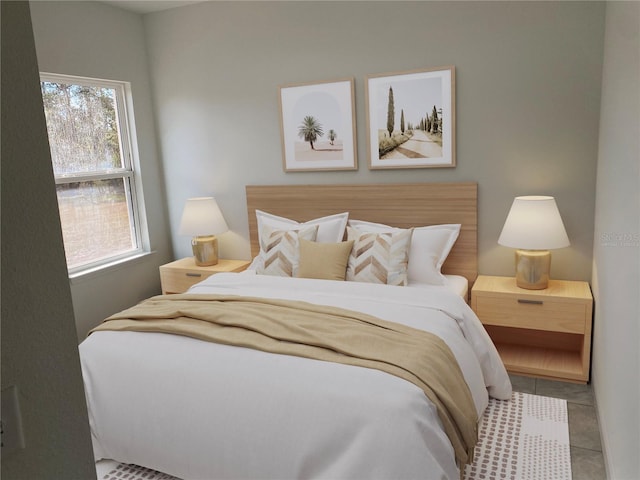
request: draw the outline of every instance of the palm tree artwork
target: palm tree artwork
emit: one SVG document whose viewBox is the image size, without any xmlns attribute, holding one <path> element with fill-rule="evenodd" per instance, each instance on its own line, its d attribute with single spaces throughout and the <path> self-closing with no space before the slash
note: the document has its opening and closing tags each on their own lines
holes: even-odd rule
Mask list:
<svg viewBox="0 0 640 480">
<path fill-rule="evenodd" d="M 312 150 L 315 150 L 314 146 L 314 142 L 320 137 L 324 134 L 322 126 L 313 116 L 305 116 L 302 122 L 298 128 L 298 136 L 308 142 L 309 142 Z"/>
<path fill-rule="evenodd" d="M 331 145 L 334 145 L 334 141 L 337 137 L 337 134 L 335 130 L 334 129 L 330 129 L 327 134 Z"/>
</svg>

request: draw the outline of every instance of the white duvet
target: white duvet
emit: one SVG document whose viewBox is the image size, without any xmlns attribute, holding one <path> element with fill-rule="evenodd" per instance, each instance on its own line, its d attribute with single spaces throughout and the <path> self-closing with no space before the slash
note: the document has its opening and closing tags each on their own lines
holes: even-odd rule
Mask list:
<svg viewBox="0 0 640 480">
<path fill-rule="evenodd" d="M 188 480 L 239 479 L 459 479 L 453 448 L 441 427 L 435 408 L 420 389 L 409 382 L 375 370 L 215 344 L 170 334 L 106 331 L 93 333 L 79 346 L 96 460 L 106 458 L 148 467 Z M 299 300 L 351 309 L 435 333 L 447 343 L 455 355 L 471 391 L 479 416 L 488 404 L 488 394 L 501 399 L 510 398 L 511 386 L 500 358 L 477 317 L 460 297 L 443 287 L 394 287 L 360 283 L 264 276 L 247 273 L 218 274 L 191 288 L 191 293 L 220 293 Z"/>
</svg>

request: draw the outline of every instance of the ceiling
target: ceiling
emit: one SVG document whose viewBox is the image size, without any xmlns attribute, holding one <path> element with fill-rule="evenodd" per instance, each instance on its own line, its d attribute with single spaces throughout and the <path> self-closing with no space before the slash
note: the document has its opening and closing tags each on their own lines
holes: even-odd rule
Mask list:
<svg viewBox="0 0 640 480">
<path fill-rule="evenodd" d="M 183 6 L 211 1 L 221 1 L 219 0 L 97 0 L 103 3 L 108 4 L 122 9 L 141 14 L 145 14 L 155 12 L 171 9 Z M 398 1 L 396 0 L 385 0 L 388 1 Z M 295 0 L 298 1 L 307 1 L 305 0 Z M 262 2 L 266 0 L 258 0 Z M 418 0 L 422 2 L 426 0 Z M 476 2 L 480 0 L 472 0 Z"/>
<path fill-rule="evenodd" d="M 143 14 L 161 11 L 192 4 L 200 3 L 204 0 L 101 0 L 101 2 L 126 10 L 137 13 Z"/>
</svg>

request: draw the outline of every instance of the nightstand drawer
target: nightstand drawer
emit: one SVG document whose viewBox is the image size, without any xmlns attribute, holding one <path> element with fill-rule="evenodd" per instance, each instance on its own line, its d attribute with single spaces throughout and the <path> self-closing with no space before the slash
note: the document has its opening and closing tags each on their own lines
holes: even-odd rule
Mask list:
<svg viewBox="0 0 640 480">
<path fill-rule="evenodd" d="M 167 293 L 180 293 L 184 292 L 190 287 L 214 274 L 215 272 L 198 271 L 198 272 L 187 270 L 171 269 L 161 270 L 161 282 Z"/>
<path fill-rule="evenodd" d="M 533 300 L 529 298 L 513 296 L 506 297 L 478 295 L 475 304 L 476 313 L 484 325 L 515 327 L 529 329 L 581 334 L 585 333 L 586 304 L 577 303 L 548 300 Z"/>
<path fill-rule="evenodd" d="M 210 266 L 200 266 L 196 265 L 193 257 L 188 257 L 160 266 L 160 273 L 162 290 L 163 294 L 183 293 L 195 284 L 200 282 L 217 273 L 232 272 L 240 272 L 246 269 L 250 265 L 250 261 L 241 260 L 221 259 L 217 264 Z"/>
</svg>

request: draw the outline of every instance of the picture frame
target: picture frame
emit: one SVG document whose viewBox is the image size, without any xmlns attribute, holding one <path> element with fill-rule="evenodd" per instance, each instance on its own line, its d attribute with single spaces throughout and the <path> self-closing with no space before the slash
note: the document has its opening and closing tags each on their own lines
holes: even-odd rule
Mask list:
<svg viewBox="0 0 640 480">
<path fill-rule="evenodd" d="M 369 163 L 369 169 L 424 168 L 456 167 L 455 144 L 455 66 L 440 67 L 367 76 L 365 86 Z"/>
<path fill-rule="evenodd" d="M 338 170 L 357 170 L 356 126 L 355 119 L 354 78 L 347 78 L 320 82 L 287 85 L 279 87 L 279 96 L 283 166 L 284 172 Z"/>
</svg>

